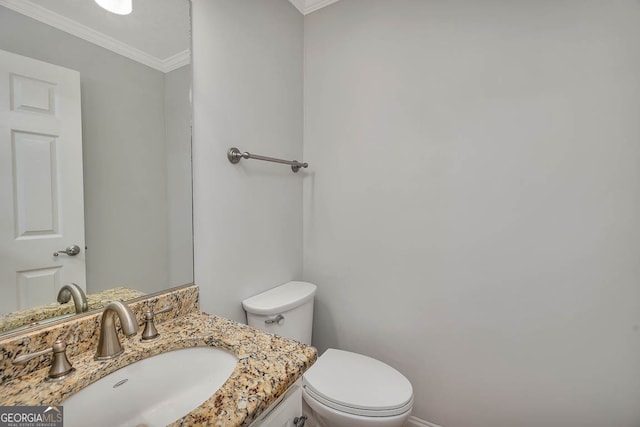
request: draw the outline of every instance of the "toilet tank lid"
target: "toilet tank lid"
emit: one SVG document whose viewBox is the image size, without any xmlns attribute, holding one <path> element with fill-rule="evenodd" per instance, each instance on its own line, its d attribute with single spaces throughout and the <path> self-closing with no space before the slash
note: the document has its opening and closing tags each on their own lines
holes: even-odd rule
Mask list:
<svg viewBox="0 0 640 427">
<path fill-rule="evenodd" d="M 250 313 L 260 315 L 271 315 L 287 311 L 303 304 L 312 299 L 316 292 L 316 285 L 307 282 L 295 281 L 291 281 L 244 300 L 242 304 L 245 310 Z"/>
</svg>

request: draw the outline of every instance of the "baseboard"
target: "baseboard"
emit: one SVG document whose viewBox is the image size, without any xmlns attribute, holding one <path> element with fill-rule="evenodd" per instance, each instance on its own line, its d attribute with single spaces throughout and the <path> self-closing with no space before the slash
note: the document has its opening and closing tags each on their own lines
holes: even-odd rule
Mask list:
<svg viewBox="0 0 640 427">
<path fill-rule="evenodd" d="M 418 418 L 417 417 L 411 416 L 407 422 L 405 423 L 405 427 L 443 427 Z"/>
</svg>

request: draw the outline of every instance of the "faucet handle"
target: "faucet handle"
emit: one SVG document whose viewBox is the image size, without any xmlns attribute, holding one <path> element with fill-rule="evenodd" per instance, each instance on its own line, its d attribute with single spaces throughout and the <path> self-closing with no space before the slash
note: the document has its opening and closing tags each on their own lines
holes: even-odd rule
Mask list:
<svg viewBox="0 0 640 427">
<path fill-rule="evenodd" d="M 162 308 L 154 311 L 153 309 L 149 309 L 148 311 L 150 311 L 155 314 L 159 314 L 169 312 L 173 310 L 173 306 L 166 306 Z"/>
<path fill-rule="evenodd" d="M 160 335 L 155 326 L 154 317 L 155 319 L 155 314 L 165 313 L 173 310 L 173 306 L 166 306 L 154 312 L 153 308 L 150 308 L 146 311 L 144 316 L 145 326 L 141 338 L 141 342 L 149 342 L 157 339 Z"/>
<path fill-rule="evenodd" d="M 35 358 L 51 353 L 53 353 L 53 357 L 50 369 L 47 376 L 47 381 L 51 381 L 60 380 L 75 370 L 68 359 L 66 353 L 67 344 L 58 338 L 54 343 L 52 347 L 45 350 L 18 356 L 13 360 L 13 364 L 18 365 L 23 365 Z"/>
</svg>

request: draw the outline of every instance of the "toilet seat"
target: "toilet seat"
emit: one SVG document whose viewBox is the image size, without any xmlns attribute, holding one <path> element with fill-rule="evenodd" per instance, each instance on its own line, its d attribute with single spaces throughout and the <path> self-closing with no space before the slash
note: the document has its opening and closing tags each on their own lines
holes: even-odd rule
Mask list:
<svg viewBox="0 0 640 427">
<path fill-rule="evenodd" d="M 322 404 L 335 410 L 354 415 L 369 417 L 387 417 L 399 415 L 411 410 L 413 403 L 413 391 L 410 382 L 399 372 L 385 363 L 369 357 L 355 353 L 329 348 L 303 376 L 303 384 L 304 390 L 308 396 Z"/>
</svg>

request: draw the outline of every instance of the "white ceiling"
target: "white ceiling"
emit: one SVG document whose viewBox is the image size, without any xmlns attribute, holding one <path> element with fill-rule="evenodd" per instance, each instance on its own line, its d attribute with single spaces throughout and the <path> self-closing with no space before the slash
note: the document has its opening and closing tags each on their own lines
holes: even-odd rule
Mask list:
<svg viewBox="0 0 640 427">
<path fill-rule="evenodd" d="M 190 21 L 189 0 L 133 0 L 133 13 L 125 16 L 110 13 L 98 6 L 93 0 L 0 0 L 0 5 L 67 32 L 161 71 L 167 72 L 190 63 Z M 340 0 L 288 0 L 303 14 L 307 14 Z"/>
</svg>

